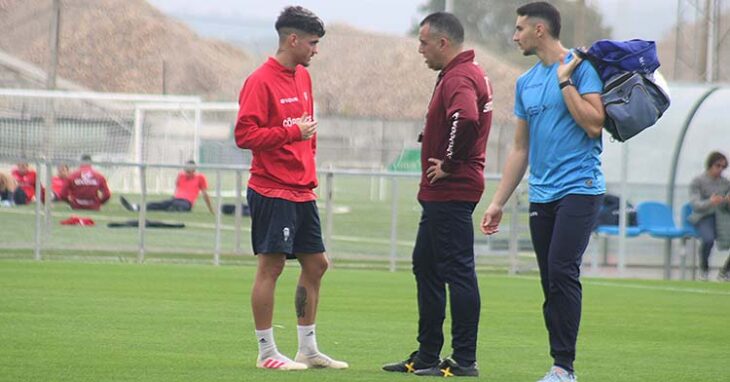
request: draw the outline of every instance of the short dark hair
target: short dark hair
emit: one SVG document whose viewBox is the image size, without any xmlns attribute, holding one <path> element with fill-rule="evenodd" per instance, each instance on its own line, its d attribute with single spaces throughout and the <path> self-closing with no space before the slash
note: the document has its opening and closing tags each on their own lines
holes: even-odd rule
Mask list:
<svg viewBox="0 0 730 382">
<path fill-rule="evenodd" d="M 187 165 L 196 165 L 196 162 L 193 160 L 189 160 L 184 163 Z"/>
<path fill-rule="evenodd" d="M 727 157 L 723 154 L 717 151 L 714 151 L 709 154 L 707 159 L 706 162 L 706 170 L 708 170 L 716 163 L 720 161 L 728 162 Z"/>
<path fill-rule="evenodd" d="M 561 15 L 557 8 L 546 2 L 532 2 L 524 5 L 518 8 L 516 12 L 520 16 L 524 16 L 538 18 L 542 19 L 547 22 L 549 34 L 555 39 L 559 39 L 561 28 Z"/>
<path fill-rule="evenodd" d="M 425 17 L 421 22 L 419 26 L 422 27 L 427 24 L 432 28 L 445 35 L 451 40 L 458 44 L 464 43 L 464 29 L 458 18 L 453 14 L 445 12 L 435 12 Z"/>
<path fill-rule="evenodd" d="M 276 21 L 275 28 L 281 35 L 283 29 L 294 29 L 306 33 L 320 37 L 323 37 L 325 33 L 325 29 L 323 21 L 311 11 L 300 6 L 288 6 L 282 11 Z"/>
<path fill-rule="evenodd" d="M 81 161 L 86 162 L 90 162 L 91 160 L 91 156 L 88 154 L 82 154 L 80 158 Z"/>
</svg>

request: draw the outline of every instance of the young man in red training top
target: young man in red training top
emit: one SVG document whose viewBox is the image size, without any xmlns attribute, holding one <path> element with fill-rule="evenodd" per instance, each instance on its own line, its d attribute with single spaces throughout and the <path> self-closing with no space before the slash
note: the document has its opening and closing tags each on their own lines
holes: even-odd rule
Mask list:
<svg viewBox="0 0 730 382">
<path fill-rule="evenodd" d="M 30 168 L 29 164 L 26 162 L 20 162 L 15 166 L 17 167 L 10 172 L 16 183 L 16 187 L 13 196 L 15 205 L 23 205 L 31 203 L 35 200 L 35 195 L 36 171 Z M 45 195 L 45 190 L 41 185 L 42 197 Z"/>
<path fill-rule="evenodd" d="M 417 375 L 450 377 L 455 376 L 479 376 L 476 359 L 477 334 L 480 314 L 480 296 L 475 270 L 472 213 L 484 190 L 485 151 L 492 120 L 492 90 L 488 79 L 475 60 L 474 50 L 463 50 L 464 31 L 460 21 L 451 13 L 437 12 L 426 17 L 420 24 L 419 37 L 419 49 L 428 67 L 439 72 L 432 98 L 429 104 L 423 133 L 421 154 L 422 174 L 418 196 L 422 212 L 413 254 L 413 269 L 417 287 L 419 348 L 403 361 L 385 365 L 382 369 L 392 372 L 413 372 Z M 447 284 L 451 316 L 452 356 L 442 360 L 440 354 L 444 344 L 443 325 L 447 300 Z"/>
<path fill-rule="evenodd" d="M 207 180 L 204 174 L 196 173 L 196 164 L 194 160 L 190 160 L 185 163 L 184 171 L 180 172 L 176 180 L 176 188 L 173 198 L 161 201 L 147 203 L 147 210 L 175 212 L 190 212 L 195 203 L 199 194 L 202 193 L 203 198 L 210 213 L 214 213 L 211 201 L 207 191 L 208 187 Z M 130 202 L 122 196 L 120 199 L 123 206 L 130 211 L 139 211 L 139 206 Z"/>
<path fill-rule="evenodd" d="M 91 167 L 91 157 L 88 155 L 82 155 L 79 169 L 70 174 L 66 182 L 60 192 L 59 199 L 68 202 L 72 209 L 99 210 L 101 205 L 107 202 L 111 195 L 105 177 Z"/>
<path fill-rule="evenodd" d="M 278 52 L 247 78 L 240 93 L 240 108 L 235 129 L 236 144 L 241 148 L 251 150 L 253 154 L 247 198 L 251 213 L 253 249 L 259 260 L 251 300 L 259 352 L 256 367 L 285 370 L 298 370 L 315 367 L 347 368 L 349 364 L 329 358 L 318 350 L 315 333 L 315 320 L 321 280 L 328 267 L 328 263 L 323 242 L 314 189 L 317 185 L 315 161 L 317 123 L 313 119 L 313 105 L 311 79 L 306 67 L 316 53 L 319 40 L 325 33 L 323 22 L 309 10 L 297 6 L 285 8 L 278 18 L 275 25 L 279 38 Z M 273 318 L 274 294 L 277 280 L 284 268 L 287 259 L 297 258 L 302 268 L 295 295 L 295 305 L 298 323 L 299 348 L 294 361 L 282 355 L 275 345 L 272 326 Z"/>
</svg>

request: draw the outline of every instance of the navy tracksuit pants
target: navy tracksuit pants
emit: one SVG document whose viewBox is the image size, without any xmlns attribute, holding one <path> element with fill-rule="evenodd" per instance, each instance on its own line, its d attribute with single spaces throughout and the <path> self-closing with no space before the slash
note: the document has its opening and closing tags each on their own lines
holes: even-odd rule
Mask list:
<svg viewBox="0 0 730 382">
<path fill-rule="evenodd" d="M 701 239 L 700 262 L 700 268 L 702 272 L 707 273 L 709 270 L 709 258 L 714 245 L 714 243 L 717 237 L 716 228 L 716 220 L 715 213 L 701 218 L 695 225 L 695 227 Z"/>
<path fill-rule="evenodd" d="M 603 195 L 571 195 L 549 203 L 530 203 L 530 228 L 532 241 L 536 254 L 544 296 L 543 311 L 544 319 L 549 335 L 550 353 L 554 360 L 554 364 L 572 372 L 576 351 L 576 344 L 581 315 L 582 299 L 582 288 L 579 278 L 581 261 L 589 241 L 591 232 L 596 219 Z"/>
<path fill-rule="evenodd" d="M 443 326 L 447 299 L 446 292 L 447 284 L 448 288 L 452 325 L 452 356 L 460 365 L 471 365 L 476 359 L 476 347 L 480 308 L 480 297 L 474 263 L 474 237 L 472 216 L 476 203 L 470 202 L 421 202 L 423 209 L 413 254 L 413 270 L 417 284 L 419 316 L 418 334 L 419 350 L 419 358 L 426 362 L 431 362 L 440 358 L 440 353 L 444 343 Z"/>
</svg>

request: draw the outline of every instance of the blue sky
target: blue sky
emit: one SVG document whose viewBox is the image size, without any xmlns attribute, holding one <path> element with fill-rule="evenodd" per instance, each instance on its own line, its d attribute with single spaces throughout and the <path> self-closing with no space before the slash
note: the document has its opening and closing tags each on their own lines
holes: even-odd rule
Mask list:
<svg viewBox="0 0 730 382">
<path fill-rule="evenodd" d="M 208 0 L 204 1 L 196 0 L 147 0 L 152 4 L 169 13 L 191 15 L 201 15 L 213 17 L 238 18 L 250 20 L 261 20 L 271 23 L 285 6 L 294 4 L 303 6 L 313 11 L 327 23 L 342 22 L 367 30 L 398 34 L 404 34 L 413 21 L 417 19 L 418 14 L 417 8 L 424 0 L 363 0 L 359 1 L 333 0 L 306 0 L 292 1 L 270 0 Z"/>
<path fill-rule="evenodd" d="M 261 0 L 147 0 L 167 13 L 181 15 L 217 18 L 242 19 L 271 24 L 283 7 L 293 4 L 297 4 L 307 7 L 316 13 L 328 23 L 343 22 L 365 30 L 395 34 L 404 34 L 419 17 L 417 7 L 426 0 L 361 0 L 357 1 L 337 0 L 302 0 L 296 1 Z M 595 4 L 603 13 L 607 21 L 614 29 L 614 39 L 623 39 L 638 38 L 660 40 L 676 21 L 677 1 L 670 0 L 586 0 L 590 4 Z"/>
</svg>

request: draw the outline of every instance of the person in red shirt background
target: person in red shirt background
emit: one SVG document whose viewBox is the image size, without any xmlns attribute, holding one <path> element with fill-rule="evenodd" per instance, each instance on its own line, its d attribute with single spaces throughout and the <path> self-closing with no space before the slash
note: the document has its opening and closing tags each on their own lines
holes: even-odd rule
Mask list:
<svg viewBox="0 0 730 382">
<path fill-rule="evenodd" d="M 30 168 L 29 164 L 26 162 L 19 162 L 11 173 L 16 183 L 16 187 L 14 193 L 14 201 L 16 205 L 23 205 L 31 203 L 35 200 L 35 195 L 36 171 Z M 45 195 L 45 190 L 41 185 L 42 197 Z"/>
<path fill-rule="evenodd" d="M 67 182 L 69 177 L 70 170 L 67 164 L 64 163 L 57 166 L 57 175 L 52 177 L 52 184 L 53 196 L 55 202 L 61 200 L 60 195 L 63 188 Z"/>
<path fill-rule="evenodd" d="M 111 196 L 105 177 L 91 167 L 91 156 L 84 154 L 81 158 L 81 164 L 77 170 L 70 174 L 59 194 L 59 199 L 68 202 L 72 209 L 99 210 L 102 204 L 106 203 Z"/>
<path fill-rule="evenodd" d="M 199 194 L 202 194 L 205 202 L 210 213 L 214 213 L 211 201 L 207 191 L 208 187 L 207 180 L 204 174 L 196 173 L 196 165 L 195 161 L 191 160 L 186 162 L 184 170 L 178 174 L 175 192 L 173 198 L 167 200 L 147 203 L 146 210 L 176 212 L 190 212 Z M 139 205 L 130 202 L 122 196 L 120 199 L 122 205 L 127 209 L 131 211 L 139 211 Z"/>
</svg>

